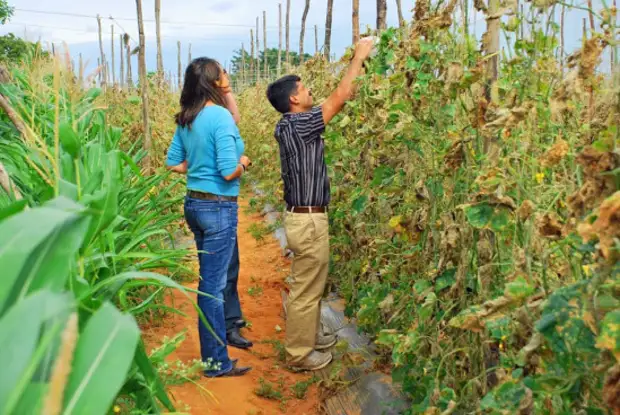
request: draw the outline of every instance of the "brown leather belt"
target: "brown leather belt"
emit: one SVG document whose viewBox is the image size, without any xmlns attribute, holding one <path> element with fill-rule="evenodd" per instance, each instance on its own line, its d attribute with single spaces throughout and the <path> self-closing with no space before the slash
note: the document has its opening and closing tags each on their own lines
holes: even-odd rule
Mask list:
<svg viewBox="0 0 620 415">
<path fill-rule="evenodd" d="M 324 213 L 328 212 L 328 207 L 326 206 L 287 206 L 287 211 L 293 213 Z"/>
<path fill-rule="evenodd" d="M 188 197 L 205 200 L 222 201 L 226 201 L 237 202 L 238 199 L 237 196 L 227 196 L 217 195 L 209 193 L 204 192 L 192 191 L 191 190 L 187 192 Z"/>
</svg>

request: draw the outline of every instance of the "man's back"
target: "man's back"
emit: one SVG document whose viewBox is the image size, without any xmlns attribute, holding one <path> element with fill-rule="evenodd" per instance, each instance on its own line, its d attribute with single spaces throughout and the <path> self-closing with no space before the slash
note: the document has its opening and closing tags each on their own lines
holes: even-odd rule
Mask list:
<svg viewBox="0 0 620 415">
<path fill-rule="evenodd" d="M 290 206 L 327 206 L 330 201 L 330 185 L 324 157 L 324 143 L 321 135 L 325 129 L 321 107 L 314 107 L 311 111 L 298 113 L 285 113 L 275 128 L 275 137 L 279 144 L 281 165 L 281 172 L 284 185 L 284 196 L 286 203 Z"/>
</svg>

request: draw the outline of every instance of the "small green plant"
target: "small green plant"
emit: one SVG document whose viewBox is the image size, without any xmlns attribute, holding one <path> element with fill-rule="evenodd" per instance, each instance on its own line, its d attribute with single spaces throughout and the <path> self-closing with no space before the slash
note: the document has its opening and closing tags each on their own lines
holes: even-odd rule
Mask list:
<svg viewBox="0 0 620 415">
<path fill-rule="evenodd" d="M 282 392 L 282 385 L 277 386 L 261 377 L 259 380 L 259 386 L 254 391 L 255 395 L 267 399 L 280 401 L 284 400 L 284 396 Z"/>
<path fill-rule="evenodd" d="M 263 293 L 263 288 L 260 286 L 256 285 L 256 286 L 249 287 L 247 291 L 250 296 L 254 297 L 258 297 L 262 295 Z"/>
<path fill-rule="evenodd" d="M 271 340 L 267 340 L 263 341 L 263 343 L 268 344 L 270 344 L 273 348 L 279 362 L 285 362 L 286 360 L 286 353 L 284 344 L 279 340 L 275 339 Z"/>
<path fill-rule="evenodd" d="M 307 393 L 310 386 L 318 382 L 319 378 L 315 376 L 311 377 L 311 378 L 304 381 L 299 381 L 294 384 L 291 388 L 295 397 L 298 399 L 305 399 Z"/>
<path fill-rule="evenodd" d="M 275 230 L 273 225 L 266 225 L 261 222 L 256 222 L 249 225 L 248 231 L 252 236 L 258 243 L 265 243 L 265 237 L 271 233 Z"/>
</svg>

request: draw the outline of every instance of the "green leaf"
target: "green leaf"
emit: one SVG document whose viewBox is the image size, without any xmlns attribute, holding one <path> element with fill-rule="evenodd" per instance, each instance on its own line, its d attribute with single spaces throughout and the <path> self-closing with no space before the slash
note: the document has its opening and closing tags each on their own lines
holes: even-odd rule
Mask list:
<svg viewBox="0 0 620 415">
<path fill-rule="evenodd" d="M 154 394 L 161 403 L 170 411 L 175 411 L 175 408 L 169 398 L 165 388 L 153 366 L 146 352 L 144 344 L 142 340 L 139 341 L 135 356 L 135 362 L 139 368 L 147 383 L 152 386 Z"/>
<path fill-rule="evenodd" d="M 76 414 L 105 415 L 122 386 L 134 356 L 139 339 L 139 329 L 134 319 L 130 316 L 122 314 L 107 302 L 90 318 L 84 330 L 81 334 L 75 352 L 72 371 L 67 386 L 65 397 L 64 415 Z"/>
<path fill-rule="evenodd" d="M 28 204 L 27 200 L 21 199 L 23 200 L 16 201 L 0 209 L 0 222 L 7 218 L 16 214 L 23 211 Z"/>
<path fill-rule="evenodd" d="M 485 203 L 482 203 L 474 205 L 468 205 L 464 207 L 465 214 L 468 222 L 474 227 L 480 229 L 486 227 L 490 220 L 493 214 L 493 208 Z"/>
<path fill-rule="evenodd" d="M 613 354 L 618 362 L 620 362 L 620 310 L 615 310 L 617 311 L 610 312 L 606 315 L 601 324 L 601 332 L 597 339 L 596 347 L 599 349 L 607 349 Z"/>
<path fill-rule="evenodd" d="M 69 295 L 55 294 L 48 291 L 41 291 L 27 297 L 11 308 L 4 315 L 0 321 L 0 368 L 0 406 L 0 413 L 11 413 L 7 406 L 15 406 L 30 380 L 29 373 L 31 377 L 34 369 L 26 370 L 30 366 L 39 364 L 31 361 L 37 347 L 37 343 L 43 323 L 55 318 L 73 307 L 73 301 Z"/>
<path fill-rule="evenodd" d="M 494 231 L 499 232 L 505 229 L 509 225 L 510 221 L 510 217 L 511 211 L 507 208 L 501 207 L 497 207 L 494 211 L 490 223 L 490 228 Z"/>
<path fill-rule="evenodd" d="M 519 299 L 524 299 L 530 296 L 534 293 L 535 289 L 534 287 L 530 285 L 528 281 L 522 276 L 518 276 L 515 280 L 507 284 L 505 288 L 505 295 L 512 298 Z"/>
<path fill-rule="evenodd" d="M 365 208 L 368 198 L 366 195 L 362 195 L 354 200 L 352 204 L 352 209 L 357 213 L 358 213 L 362 212 Z"/>
<path fill-rule="evenodd" d="M 73 210 L 56 208 L 52 205 L 35 208 L 10 217 L 0 224 L 0 267 L 3 271 L 3 281 L 0 285 L 0 315 L 20 297 L 24 297 L 27 293 L 45 287 L 55 290 L 61 289 L 65 283 L 76 252 L 83 240 L 84 233 L 88 224 L 88 217 L 76 212 L 83 207 L 67 199 L 57 198 L 57 202 L 72 206 Z"/>
<path fill-rule="evenodd" d="M 72 158 L 76 159 L 79 155 L 81 144 L 80 140 L 78 136 L 74 130 L 72 124 L 66 121 L 62 121 L 59 126 L 59 139 L 62 146 L 65 151 L 70 154 Z"/>
</svg>

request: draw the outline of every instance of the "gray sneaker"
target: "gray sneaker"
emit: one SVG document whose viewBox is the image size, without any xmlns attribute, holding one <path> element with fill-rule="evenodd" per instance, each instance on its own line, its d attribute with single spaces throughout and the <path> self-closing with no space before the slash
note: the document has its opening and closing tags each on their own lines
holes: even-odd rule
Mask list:
<svg viewBox="0 0 620 415">
<path fill-rule="evenodd" d="M 300 365 L 291 366 L 291 369 L 295 371 L 314 371 L 322 369 L 326 367 L 332 361 L 333 357 L 330 352 L 324 352 L 312 351 L 304 360 Z"/>
<path fill-rule="evenodd" d="M 316 338 L 315 346 L 315 350 L 324 350 L 329 348 L 333 346 L 337 343 L 337 336 L 332 334 L 327 335 L 323 334 L 318 334 Z"/>
</svg>

